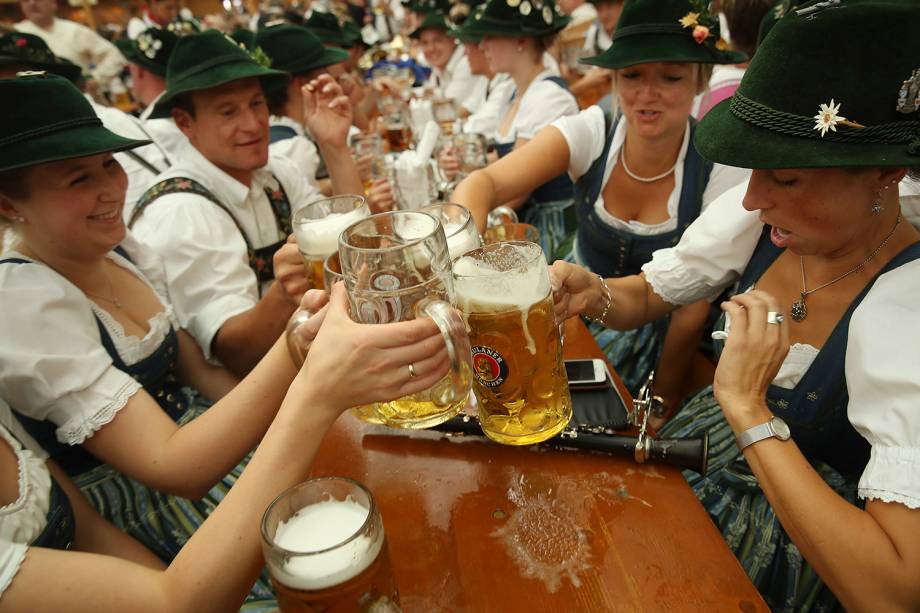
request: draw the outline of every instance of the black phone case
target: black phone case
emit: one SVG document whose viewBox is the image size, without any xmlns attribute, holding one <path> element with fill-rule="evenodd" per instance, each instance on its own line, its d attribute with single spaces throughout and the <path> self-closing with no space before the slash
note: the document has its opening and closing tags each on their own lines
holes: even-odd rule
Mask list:
<svg viewBox="0 0 920 613">
<path fill-rule="evenodd" d="M 608 385 L 602 388 L 587 389 L 583 388 L 570 388 L 573 405 L 573 414 L 572 425 L 600 426 L 613 429 L 625 429 L 630 425 L 624 403 L 613 384 L 608 380 Z"/>
</svg>

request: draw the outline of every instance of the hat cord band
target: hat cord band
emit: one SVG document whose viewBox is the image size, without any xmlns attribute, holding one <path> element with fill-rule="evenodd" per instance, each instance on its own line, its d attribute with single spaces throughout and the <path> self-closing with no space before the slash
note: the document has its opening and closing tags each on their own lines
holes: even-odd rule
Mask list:
<svg viewBox="0 0 920 613">
<path fill-rule="evenodd" d="M 843 125 L 836 125 L 836 131 L 829 131 L 823 137 L 814 128 L 816 119 L 775 109 L 750 99 L 737 92 L 731 98 L 730 109 L 735 116 L 750 124 L 775 132 L 796 136 L 839 142 L 900 144 L 913 141 L 920 137 L 920 121 L 903 121 L 859 128 Z"/>
<path fill-rule="evenodd" d="M 175 86 L 181 81 L 199 73 L 219 65 L 233 63 L 245 63 L 254 62 L 250 57 L 246 56 L 235 55 L 221 55 L 199 63 L 187 70 L 169 79 Z M 169 84 L 167 84 L 167 89 L 169 88 Z"/>
<path fill-rule="evenodd" d="M 685 36 L 690 37 L 690 32 L 678 24 L 637 24 L 635 25 L 617 28 L 612 39 L 614 41 L 631 36 L 649 34 L 668 34 Z"/>
<path fill-rule="evenodd" d="M 41 127 L 11 135 L 0 139 L 0 147 L 5 146 L 47 134 L 57 132 L 65 129 L 87 125 L 93 125 L 102 126 L 102 122 L 96 117 L 80 117 L 66 120 L 50 124 L 44 125 Z"/>
</svg>

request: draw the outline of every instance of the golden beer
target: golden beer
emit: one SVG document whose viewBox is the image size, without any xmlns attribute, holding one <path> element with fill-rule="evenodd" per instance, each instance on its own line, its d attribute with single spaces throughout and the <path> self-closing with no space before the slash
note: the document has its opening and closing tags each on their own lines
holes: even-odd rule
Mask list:
<svg viewBox="0 0 920 613">
<path fill-rule="evenodd" d="M 392 572 L 382 520 L 371 495 L 362 485 L 348 479 L 334 477 L 313 479 L 291 488 L 270 505 L 263 518 L 262 533 L 263 549 L 280 610 L 285 613 L 372 611 L 376 613 L 399 612 L 399 596 Z"/>
<path fill-rule="evenodd" d="M 557 434 L 565 428 L 572 416 L 572 404 L 562 357 L 562 347 L 554 316 L 553 303 L 544 256 L 538 245 L 522 242 L 506 242 L 486 246 L 459 259 L 454 266 L 455 293 L 469 331 L 474 379 L 474 391 L 478 400 L 481 426 L 488 437 L 505 444 L 522 445 L 543 441 Z"/>
<path fill-rule="evenodd" d="M 309 256 L 302 253 L 305 268 L 305 272 L 309 289 L 325 289 L 324 276 L 324 262 L 325 258 L 316 256 Z"/>
<path fill-rule="evenodd" d="M 408 149 L 411 143 L 411 133 L 408 125 L 399 125 L 393 126 L 387 125 L 385 133 L 390 152 L 402 152 Z"/>
</svg>

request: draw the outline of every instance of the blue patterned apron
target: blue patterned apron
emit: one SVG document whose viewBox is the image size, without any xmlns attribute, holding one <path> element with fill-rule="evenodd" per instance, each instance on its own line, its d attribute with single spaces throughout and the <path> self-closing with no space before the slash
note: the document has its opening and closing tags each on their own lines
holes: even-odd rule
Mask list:
<svg viewBox="0 0 920 613">
<path fill-rule="evenodd" d="M 575 210 L 577 214 L 577 240 L 565 259 L 578 262 L 606 279 L 640 274 L 642 265 L 651 260 L 654 251 L 675 246 L 687 228 L 701 214 L 702 198 L 714 164 L 701 158 L 692 145 L 696 122 L 690 118 L 690 144 L 684 159 L 682 184 L 678 207 L 676 229 L 657 235 L 637 235 L 611 226 L 603 221 L 595 209 L 595 204 L 602 191 L 605 171 L 619 117 L 613 120 L 605 114 L 607 136 L 602 153 L 575 184 Z M 668 326 L 669 318 L 664 318 L 633 330 L 621 331 L 609 329 L 592 321 L 587 322 L 591 333 L 631 392 L 635 395 L 659 360 Z"/>
<path fill-rule="evenodd" d="M 703 477 L 686 471 L 684 475 L 750 577 L 774 611 L 822 611 L 841 610 L 839 603 L 799 552 L 783 528 L 736 445 L 734 435 L 714 397 L 711 386 L 691 398 L 659 432 L 662 437 L 694 436 L 703 431 L 709 431 L 709 473 Z M 853 300 L 799 383 L 792 390 L 770 385 L 767 394 L 767 403 L 771 411 L 789 424 L 793 439 L 814 468 L 835 491 L 850 503 L 857 504 L 856 485 L 869 457 L 870 445 L 856 431 L 847 418 L 848 394 L 845 376 L 845 358 L 849 325 L 853 313 L 881 275 L 920 257 L 919 242 L 908 247 L 888 262 Z M 769 240 L 769 227 L 764 232 L 739 282 L 738 288 L 750 288 L 782 252 Z"/>
<path fill-rule="evenodd" d="M 540 242 L 547 259 L 550 263 L 562 255 L 560 249 L 575 232 L 575 212 L 573 206 L 573 184 L 567 172 L 563 172 L 535 189 L 519 211 L 520 221 L 533 225 L 538 228 L 540 235 Z M 500 159 L 513 150 L 515 142 L 495 143 L 495 149 Z M 541 80 L 552 82 L 568 91 L 568 85 L 561 77 L 549 76 Z M 516 90 L 509 100 L 513 101 L 516 95 Z"/>
</svg>

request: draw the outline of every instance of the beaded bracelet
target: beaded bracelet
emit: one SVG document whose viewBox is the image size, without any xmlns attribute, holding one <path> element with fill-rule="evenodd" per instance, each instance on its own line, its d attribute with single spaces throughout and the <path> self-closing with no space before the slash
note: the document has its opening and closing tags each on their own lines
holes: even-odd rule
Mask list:
<svg viewBox="0 0 920 613">
<path fill-rule="evenodd" d="M 600 316 L 591 318 L 593 321 L 603 326 L 606 326 L 606 319 L 612 303 L 612 299 L 610 290 L 603 278 L 599 275 L 597 275 L 603 289 L 606 301 L 604 308 Z"/>
</svg>

